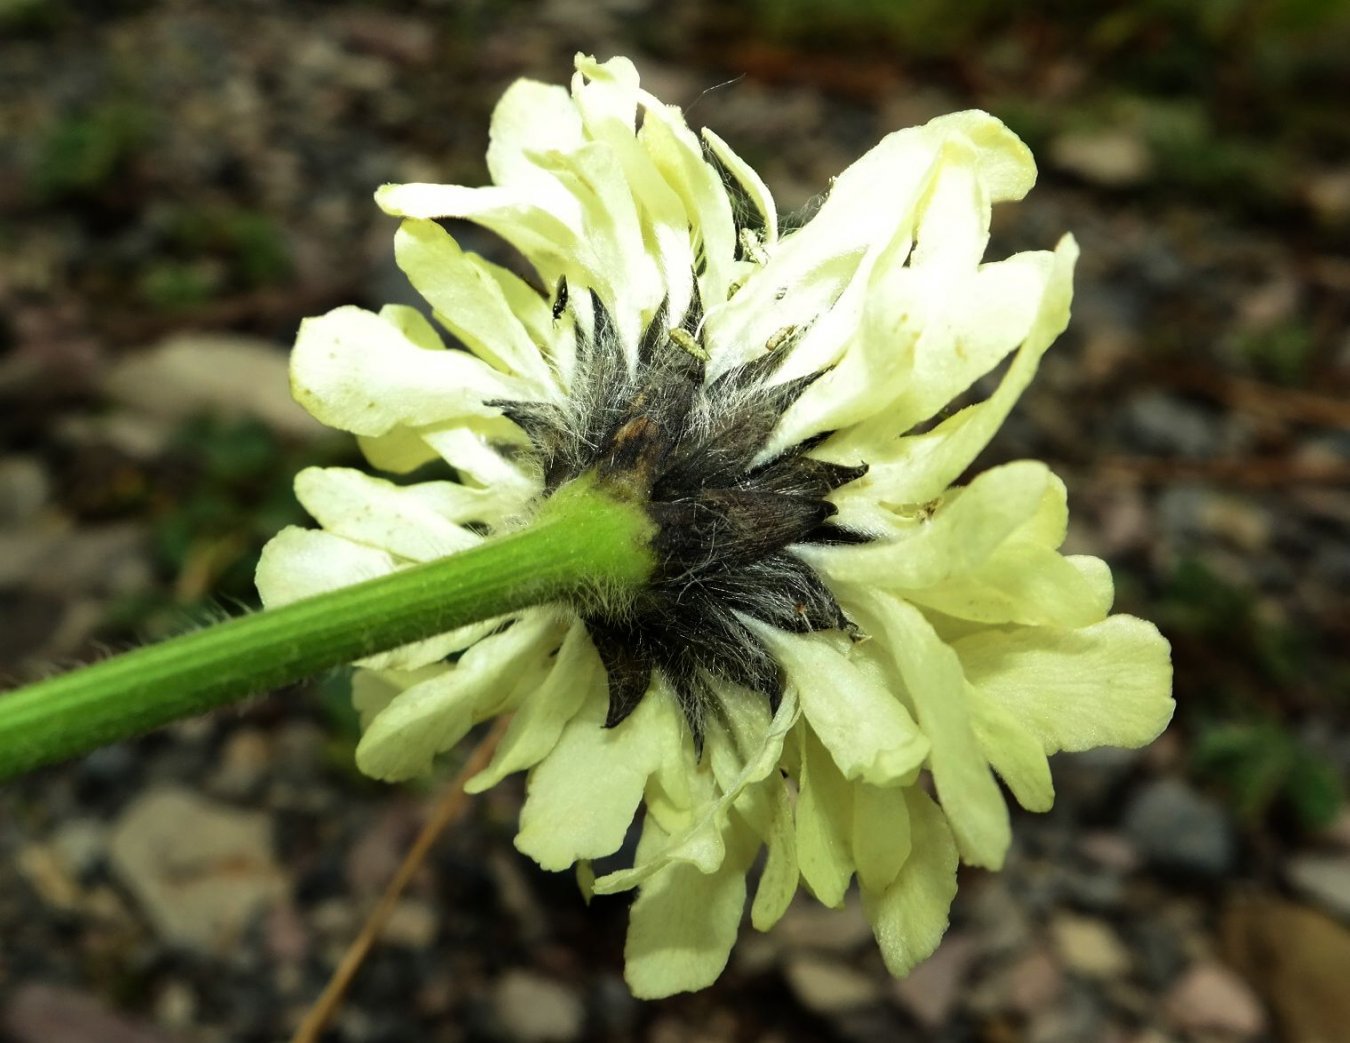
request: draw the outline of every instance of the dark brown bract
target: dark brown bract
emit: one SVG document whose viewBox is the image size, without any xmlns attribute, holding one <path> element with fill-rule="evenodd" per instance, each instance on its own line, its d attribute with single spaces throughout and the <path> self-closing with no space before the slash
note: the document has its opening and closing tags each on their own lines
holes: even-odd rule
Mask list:
<svg viewBox="0 0 1350 1043">
<path fill-rule="evenodd" d="M 794 544 L 860 542 L 868 537 L 833 524 L 829 494 L 867 471 L 817 460 L 806 455 L 825 435 L 800 443 L 765 461 L 757 461 L 780 417 L 817 375 L 772 382 L 791 346 L 791 336 L 753 360 L 707 382 L 698 303 L 673 328 L 663 307 L 649 324 L 630 366 L 601 300 L 592 295 L 594 327 L 586 336 L 578 329 L 577 365 L 568 408 L 528 402 L 494 403 L 527 432 L 548 493 L 588 471 L 621 497 L 642 503 L 658 529 L 652 544 L 658 563 L 650 586 L 623 604 L 578 606 L 609 676 L 609 728 L 633 712 L 659 670 L 677 694 L 697 745 L 701 746 L 704 716 L 716 709 L 715 682 L 736 684 L 764 695 L 775 709 L 784 688 L 778 665 L 743 619 L 753 618 L 790 632 L 853 628 L 830 591 L 808 565 L 791 552 Z"/>
</svg>

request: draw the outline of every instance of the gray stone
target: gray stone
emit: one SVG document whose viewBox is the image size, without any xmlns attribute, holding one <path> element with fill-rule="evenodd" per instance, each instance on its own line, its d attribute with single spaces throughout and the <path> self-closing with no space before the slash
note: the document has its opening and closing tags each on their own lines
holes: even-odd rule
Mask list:
<svg viewBox="0 0 1350 1043">
<path fill-rule="evenodd" d="M 836 960 L 820 956 L 803 954 L 789 958 L 783 970 L 794 996 L 808 1009 L 824 1016 L 834 1015 L 878 1002 L 882 997 L 881 987 L 877 981 L 856 969 Z"/>
<path fill-rule="evenodd" d="M 1222 877 L 1233 868 L 1237 853 L 1232 824 L 1224 807 L 1216 801 L 1197 792 L 1180 780 L 1165 779 L 1148 784 L 1131 801 L 1125 813 L 1125 831 L 1147 862 L 1155 868 L 1206 877 Z"/>
<path fill-rule="evenodd" d="M 0 458 L 0 527 L 6 528 L 24 523 L 35 517 L 49 499 L 50 485 L 46 472 L 38 460 L 30 456 L 13 455 Z"/>
<path fill-rule="evenodd" d="M 0 1026 L 17 1043 L 79 1043 L 84 1040 L 102 1043 L 173 1043 L 173 1037 L 151 1025 L 133 1020 L 111 1010 L 95 997 L 71 988 L 32 982 L 17 987 L 4 1008 Z"/>
<path fill-rule="evenodd" d="M 915 968 L 905 978 L 894 981 L 891 990 L 896 999 L 918 1021 L 931 1031 L 948 1023 L 966 989 L 970 974 L 980 951 L 979 943 L 967 934 L 949 933 L 933 955 Z"/>
<path fill-rule="evenodd" d="M 1350 857 L 1342 855 L 1300 854 L 1290 859 L 1286 871 L 1290 884 L 1302 895 L 1331 913 L 1343 919 L 1350 920 Z"/>
<path fill-rule="evenodd" d="M 68 871 L 77 878 L 88 872 L 104 858 L 107 844 L 107 826 L 95 819 L 82 817 L 68 820 L 59 827 L 51 838 L 51 845 L 60 857 Z"/>
<path fill-rule="evenodd" d="M 538 974 L 523 970 L 512 970 L 503 975 L 494 988 L 493 1007 L 497 1021 L 505 1037 L 520 1043 L 567 1043 L 580 1037 L 584 1028 L 585 1010 L 583 1003 L 570 989 Z"/>
<path fill-rule="evenodd" d="M 1066 970 L 1085 978 L 1096 979 L 1116 979 L 1129 974 L 1132 964 L 1129 952 L 1110 926 L 1103 920 L 1061 912 L 1051 921 L 1050 932 L 1055 950 Z"/>
<path fill-rule="evenodd" d="M 264 814 L 242 811 L 204 799 L 185 789 L 165 787 L 145 793 L 124 810 L 114 827 L 109 847 L 112 867 L 121 883 L 133 893 L 158 933 L 167 942 L 196 952 L 221 953 L 234 944 L 252 919 L 284 896 L 288 882 L 273 858 L 270 823 Z"/>
<path fill-rule="evenodd" d="M 1132 397 L 1125 407 L 1121 419 L 1124 437 L 1132 447 L 1145 452 L 1196 459 L 1207 459 L 1216 455 L 1225 441 L 1221 418 L 1208 408 L 1160 391 L 1150 391 Z"/>
<path fill-rule="evenodd" d="M 279 432 L 299 438 L 321 438 L 327 430 L 295 403 L 289 392 L 287 355 L 276 344 L 236 334 L 179 334 L 150 349 L 128 356 L 119 362 L 108 377 L 107 390 L 114 399 L 144 414 L 175 424 L 201 411 L 257 418 Z"/>
<path fill-rule="evenodd" d="M 1123 128 L 1107 128 L 1090 132 L 1061 134 L 1051 141 L 1048 154 L 1053 164 L 1092 183 L 1115 188 L 1133 186 L 1145 181 L 1152 171 L 1153 161 L 1149 148 L 1139 134 Z"/>
<path fill-rule="evenodd" d="M 1165 997 L 1164 1008 L 1171 1022 L 1188 1033 L 1221 1032 L 1227 1038 L 1250 1039 L 1263 1033 L 1268 1025 L 1265 1009 L 1249 985 L 1232 970 L 1217 962 L 1205 961 L 1196 964 L 1187 971 Z"/>
</svg>

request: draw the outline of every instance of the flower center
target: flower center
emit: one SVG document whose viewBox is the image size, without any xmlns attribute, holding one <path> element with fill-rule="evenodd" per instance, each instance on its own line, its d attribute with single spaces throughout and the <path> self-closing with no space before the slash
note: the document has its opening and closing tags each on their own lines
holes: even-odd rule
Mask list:
<svg viewBox="0 0 1350 1043">
<path fill-rule="evenodd" d="M 577 367 L 567 409 L 522 402 L 495 403 L 528 434 L 548 492 L 589 471 L 622 498 L 641 503 L 657 527 L 652 546 L 658 563 L 650 585 L 625 605 L 577 606 L 609 675 L 608 728 L 618 724 L 634 710 L 659 669 L 676 693 L 697 745 L 701 745 L 704 715 L 717 707 L 718 681 L 761 692 L 776 709 L 784 685 L 778 665 L 744 620 L 750 617 L 791 632 L 854 628 L 825 584 L 791 549 L 794 544 L 860 542 L 867 537 L 830 523 L 836 509 L 827 496 L 867 471 L 809 458 L 806 453 L 826 436 L 818 436 L 756 464 L 781 415 L 819 375 L 770 383 L 791 347 L 780 345 L 708 383 L 697 302 L 673 329 L 663 306 L 646 330 L 630 367 L 603 304 L 593 294 L 594 328 L 586 337 L 578 330 Z"/>
</svg>

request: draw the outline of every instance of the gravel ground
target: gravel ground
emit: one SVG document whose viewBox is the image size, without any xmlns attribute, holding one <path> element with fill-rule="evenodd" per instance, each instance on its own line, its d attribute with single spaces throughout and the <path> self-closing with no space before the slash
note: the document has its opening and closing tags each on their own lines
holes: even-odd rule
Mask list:
<svg viewBox="0 0 1350 1043">
<path fill-rule="evenodd" d="M 655 93 L 685 105 L 759 167 L 787 207 L 806 204 L 885 131 L 972 104 L 1006 116 L 1036 146 L 1044 176 L 1029 200 L 996 216 L 992 254 L 1048 245 L 1071 229 L 1084 249 L 1072 325 L 987 459 L 1044 458 L 1070 483 L 1073 550 L 1103 555 L 1117 571 L 1121 608 L 1158 620 L 1176 646 L 1178 723 L 1148 750 L 1058 757 L 1055 811 L 1021 818 L 1005 873 L 965 873 L 950 934 L 935 957 L 903 982 L 888 979 L 858 909 L 827 913 L 803 901 L 767 936 L 746 929 L 725 977 L 704 993 L 644 1005 L 621 982 L 625 900 L 582 902 L 570 876 L 544 874 L 512 849 L 518 784 L 481 797 L 410 888 L 325 1040 L 552 1040 L 1327 1041 L 1344 1038 L 1350 1003 L 1339 977 L 1350 963 L 1350 819 L 1340 807 L 1350 740 L 1350 148 L 1284 71 L 1289 113 L 1257 105 L 1269 64 L 1233 69 L 1220 50 L 1195 58 L 1223 87 L 1207 98 L 1149 79 L 1172 38 L 1134 29 L 1139 56 L 1033 19 L 999 26 L 968 47 L 904 47 L 763 28 L 763 6 L 690 3 L 671 15 L 651 0 L 365 4 L 0 2 L 0 679 L 23 681 L 248 605 L 252 565 L 266 536 L 299 515 L 287 483 L 302 464 L 351 460 L 351 447 L 312 424 L 285 399 L 285 349 L 299 318 L 339 303 L 407 299 L 371 189 L 386 180 L 481 181 L 490 105 L 517 75 L 564 80 L 574 50 L 633 56 Z M 0 791 L 0 1041 L 275 1041 L 293 1031 L 398 862 L 437 791 L 380 787 L 356 776 L 341 677 L 330 678 L 36 773 Z M 1338 95 L 1309 44 L 1311 96 Z M 1177 145 L 1198 110 L 1212 117 L 1211 135 Z"/>
</svg>

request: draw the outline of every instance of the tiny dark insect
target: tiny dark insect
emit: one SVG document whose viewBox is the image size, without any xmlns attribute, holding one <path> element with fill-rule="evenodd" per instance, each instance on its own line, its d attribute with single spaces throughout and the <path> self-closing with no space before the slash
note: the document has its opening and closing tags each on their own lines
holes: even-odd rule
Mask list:
<svg viewBox="0 0 1350 1043">
<path fill-rule="evenodd" d="M 568 288 L 565 276 L 560 276 L 557 283 L 554 302 L 552 306 L 552 317 L 554 321 L 559 320 L 566 309 L 568 302 Z"/>
</svg>

